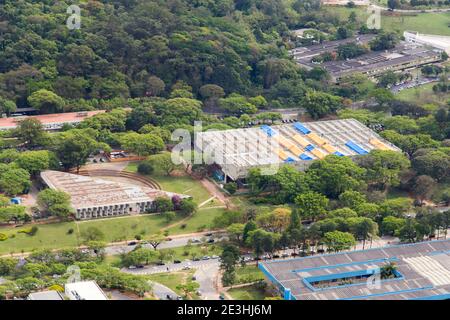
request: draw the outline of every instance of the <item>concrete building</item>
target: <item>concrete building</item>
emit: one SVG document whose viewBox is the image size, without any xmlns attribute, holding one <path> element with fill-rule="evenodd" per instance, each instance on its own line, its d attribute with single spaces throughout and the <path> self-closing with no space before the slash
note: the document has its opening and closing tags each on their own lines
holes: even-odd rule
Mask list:
<svg viewBox="0 0 450 320">
<path fill-rule="evenodd" d="M 95 281 L 84 281 L 82 282 L 67 283 L 65 286 L 65 295 L 71 300 L 108 300 L 106 295 L 98 285 Z"/>
<path fill-rule="evenodd" d="M 189 198 L 189 196 L 140 186 L 116 182 L 103 179 L 89 177 L 57 171 L 48 170 L 41 173 L 41 177 L 44 183 L 53 189 L 63 191 L 70 195 L 71 199 L 71 206 L 75 210 L 77 220 L 90 219 L 137 214 L 153 210 L 154 206 L 154 200 L 160 197 L 164 197 L 171 198 L 176 195 L 182 198 Z"/>
<path fill-rule="evenodd" d="M 405 31 L 403 34 L 406 42 L 419 44 L 431 46 L 440 50 L 444 51 L 450 55 L 450 36 L 435 35 L 425 34 L 421 34 L 415 31 Z"/>
<path fill-rule="evenodd" d="M 46 291 L 30 293 L 28 296 L 27 300 L 44 300 L 59 301 L 64 300 L 63 296 L 57 291 L 53 290 L 49 290 L 51 291 Z"/>
<path fill-rule="evenodd" d="M 4 130 L 15 129 L 21 121 L 26 119 L 33 118 L 39 120 L 42 124 L 45 130 L 51 131 L 52 130 L 57 130 L 61 129 L 64 124 L 77 125 L 85 119 L 106 112 L 105 110 L 99 110 L 95 111 L 89 111 L 66 113 L 51 114 L 32 116 L 21 116 L 4 118 L 0 118 L 0 130 Z"/>
<path fill-rule="evenodd" d="M 436 46 L 424 45 L 425 43 L 401 41 L 395 48 L 384 51 L 372 51 L 352 59 L 328 61 L 321 63 L 314 62 L 313 58 L 322 54 L 336 52 L 339 46 L 343 44 L 354 43 L 361 45 L 366 45 L 376 36 L 372 35 L 360 35 L 360 36 L 346 39 L 326 42 L 316 45 L 292 49 L 290 53 L 296 62 L 303 67 L 309 70 L 315 67 L 321 67 L 327 70 L 334 81 L 338 82 L 343 77 L 354 74 L 363 74 L 371 78 L 375 78 L 389 70 L 394 71 L 401 71 L 408 70 L 420 67 L 424 65 L 441 61 L 441 55 L 443 50 Z"/>
<path fill-rule="evenodd" d="M 320 121 L 316 122 L 285 124 L 271 127 L 267 125 L 253 128 L 203 132 L 198 134 L 195 141 L 197 149 L 202 152 L 209 163 L 214 163 L 220 166 L 222 172 L 218 174 L 225 180 L 229 179 L 236 180 L 246 177 L 249 169 L 257 167 L 268 170 L 267 174 L 275 173 L 280 165 L 288 164 L 304 171 L 314 159 L 321 159 L 330 154 L 353 157 L 366 154 L 373 149 L 402 151 L 359 122 L 353 119 L 344 120 Z"/>
<path fill-rule="evenodd" d="M 274 285 L 280 293 L 287 300 L 446 300 L 450 299 L 450 239 L 412 244 L 398 245 L 372 249 L 345 252 L 281 260 L 266 261 L 259 263 L 259 269 L 265 274 L 267 281 Z M 394 269 L 390 277 L 381 277 L 381 269 L 388 264 L 394 264 Z"/>
</svg>

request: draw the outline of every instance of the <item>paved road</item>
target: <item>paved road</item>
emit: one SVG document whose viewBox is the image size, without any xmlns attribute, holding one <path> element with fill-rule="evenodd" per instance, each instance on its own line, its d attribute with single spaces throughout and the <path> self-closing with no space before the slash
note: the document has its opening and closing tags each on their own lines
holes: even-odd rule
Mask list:
<svg viewBox="0 0 450 320">
<path fill-rule="evenodd" d="M 219 269 L 219 262 L 218 259 L 210 261 L 212 262 L 203 265 L 198 268 L 195 273 L 196 280 L 199 284 L 199 290 L 201 294 L 201 298 L 204 300 L 219 300 L 220 296 L 219 292 L 217 292 L 216 286 L 216 282 L 218 277 Z"/>
<path fill-rule="evenodd" d="M 180 247 L 187 245 L 189 240 L 198 241 L 191 244 L 195 245 L 201 243 L 202 238 L 206 238 L 208 239 L 213 238 L 217 241 L 225 240 L 226 238 L 222 236 L 223 232 L 205 232 L 201 233 L 197 233 L 197 235 L 189 235 L 183 236 L 173 237 L 171 241 L 166 241 L 160 244 L 157 248 L 158 250 L 161 249 Z M 127 253 L 135 249 L 136 245 L 130 245 L 123 244 L 119 245 L 108 246 L 105 250 L 107 255 L 117 255 L 123 253 Z M 153 249 L 153 247 L 149 244 L 141 245 L 146 248 Z M 211 234 L 213 236 L 206 236 L 206 234 Z"/>
<path fill-rule="evenodd" d="M 190 261 L 183 261 L 177 264 L 176 263 L 172 263 L 161 266 L 155 266 L 147 267 L 140 269 L 134 269 L 122 268 L 122 272 L 138 275 L 146 275 L 158 273 L 173 272 L 182 270 L 187 267 L 191 269 L 197 269 L 206 266 L 216 264 L 218 263 L 218 259 L 208 259 L 210 260 Z"/>
<path fill-rule="evenodd" d="M 167 298 L 168 296 L 173 300 L 177 299 L 178 295 L 178 294 L 171 289 L 157 282 L 155 282 L 151 281 L 153 294 L 158 298 L 161 300 L 170 300 Z"/>
</svg>

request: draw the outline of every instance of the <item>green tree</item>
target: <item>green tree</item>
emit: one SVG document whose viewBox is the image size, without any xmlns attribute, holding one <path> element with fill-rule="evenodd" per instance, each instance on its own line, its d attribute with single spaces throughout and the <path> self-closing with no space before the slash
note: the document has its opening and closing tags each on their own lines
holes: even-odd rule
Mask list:
<svg viewBox="0 0 450 320">
<path fill-rule="evenodd" d="M 64 107 L 65 103 L 64 99 L 60 97 L 56 94 L 50 91 L 42 89 L 31 94 L 28 98 L 28 103 L 34 108 L 38 110 L 42 113 L 56 113 L 62 111 L 63 107 Z"/>
<path fill-rule="evenodd" d="M 335 112 L 343 107 L 342 102 L 342 98 L 337 96 L 332 95 L 327 93 L 314 91 L 308 91 L 302 101 L 302 105 L 307 111 L 314 119 L 318 119 L 328 114 Z"/>
<path fill-rule="evenodd" d="M 24 144 L 29 148 L 32 148 L 45 145 L 47 141 L 47 135 L 44 130 L 41 122 L 35 118 L 28 118 L 19 122 L 17 127 L 14 132 L 14 136 L 17 137 L 20 142 Z"/>
<path fill-rule="evenodd" d="M 2 114 L 6 114 L 8 116 L 12 115 L 10 114 L 16 111 L 17 107 L 15 102 L 11 100 L 5 99 L 0 97 L 0 117 Z"/>
<path fill-rule="evenodd" d="M 179 212 L 184 216 L 189 216 L 193 214 L 197 211 L 197 206 L 195 202 L 191 199 L 182 199 L 179 206 Z"/>
<path fill-rule="evenodd" d="M 181 165 L 175 164 L 170 153 L 166 152 L 166 153 L 157 154 L 150 157 L 149 157 L 148 161 L 155 169 L 155 170 L 164 172 L 169 177 L 171 173 L 176 170 L 181 168 Z"/>
<path fill-rule="evenodd" d="M 401 228 L 402 229 L 405 224 L 406 220 L 402 218 L 399 218 L 391 216 L 386 216 L 383 220 L 381 226 L 381 231 L 383 235 L 389 235 L 391 236 L 398 235 L 398 234 Z"/>
<path fill-rule="evenodd" d="M 298 195 L 295 199 L 295 203 L 297 206 L 300 214 L 303 218 L 310 219 L 314 221 L 318 218 L 322 216 L 326 213 L 326 209 L 328 205 L 328 199 L 320 193 L 314 192 L 308 192 L 303 194 Z"/>
<path fill-rule="evenodd" d="M 28 171 L 32 176 L 36 176 L 38 174 L 42 171 L 48 169 L 50 166 L 50 155 L 49 151 L 42 150 L 40 151 L 28 151 L 21 153 L 15 161 L 15 162 L 19 167 Z"/>
<path fill-rule="evenodd" d="M 329 155 L 325 159 L 316 161 L 308 168 L 306 175 L 306 179 L 313 190 L 333 198 L 337 198 L 342 193 L 348 190 L 357 190 L 364 187 L 363 177 L 366 171 L 365 169 L 360 167 L 347 157 L 340 157 L 333 155 Z"/>
<path fill-rule="evenodd" d="M 13 166 L 8 166 L 4 165 L 0 167 L 0 190 L 8 195 L 14 196 L 22 193 L 27 192 L 31 185 L 30 174 L 25 170 L 20 168 L 16 168 Z"/>
<path fill-rule="evenodd" d="M 164 148 L 164 143 L 161 137 L 151 134 L 140 134 L 133 132 L 124 135 L 119 138 L 122 148 L 126 150 L 134 153 L 140 156 L 147 156 L 162 151 Z"/>
<path fill-rule="evenodd" d="M 220 262 L 221 262 L 220 267 L 222 271 L 222 284 L 225 286 L 230 286 L 234 284 L 236 279 L 236 271 L 235 269 L 239 262 L 241 258 L 239 249 L 236 245 L 228 244 L 223 247 Z"/>
<path fill-rule="evenodd" d="M 86 133 L 80 132 L 68 132 L 62 136 L 55 147 L 57 155 L 61 162 L 63 167 L 67 170 L 75 167 L 78 173 L 81 166 L 85 164 L 89 156 L 100 148 L 100 144 L 92 137 Z"/>
<path fill-rule="evenodd" d="M 347 232 L 335 231 L 331 232 L 329 232 L 325 233 L 324 237 L 324 241 L 327 247 L 332 250 L 336 252 L 349 249 L 356 244 L 356 243 L 355 239 L 353 235 Z"/>
<path fill-rule="evenodd" d="M 44 211 L 53 216 L 64 218 L 73 212 L 70 202 L 70 197 L 66 192 L 50 189 L 46 189 L 38 193 L 37 202 L 38 204 Z"/>
</svg>

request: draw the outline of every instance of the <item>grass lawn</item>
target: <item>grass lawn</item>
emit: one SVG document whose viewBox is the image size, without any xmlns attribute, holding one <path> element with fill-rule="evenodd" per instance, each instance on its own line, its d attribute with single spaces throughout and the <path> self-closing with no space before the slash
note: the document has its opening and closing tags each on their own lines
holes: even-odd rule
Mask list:
<svg viewBox="0 0 450 320">
<path fill-rule="evenodd" d="M 191 196 L 198 205 L 202 203 L 211 198 L 211 194 L 204 188 L 200 182 L 194 179 L 189 176 L 169 176 L 158 174 L 153 174 L 149 176 L 149 177 L 157 181 L 161 186 L 163 190 L 173 192 L 184 194 Z M 127 171 L 136 173 L 137 169 L 138 163 L 130 163 L 125 170 Z M 203 207 L 213 206 L 217 206 L 221 204 L 216 201 L 209 202 Z"/>
<path fill-rule="evenodd" d="M 227 291 L 230 296 L 234 298 L 232 299 L 239 300 L 263 300 L 267 296 L 264 290 L 259 288 L 255 285 L 252 285 L 248 286 L 236 288 L 233 288 Z"/>
<path fill-rule="evenodd" d="M 241 267 L 236 269 L 236 283 L 240 284 L 243 283 L 248 283 L 255 282 L 260 280 L 264 280 L 264 274 L 258 268 L 255 264 L 251 264 L 249 265 L 244 266 L 246 267 Z"/>
<path fill-rule="evenodd" d="M 448 26 L 450 19 L 450 12 L 428 13 L 419 13 L 415 15 L 405 15 L 399 14 L 398 16 L 388 15 L 384 12 L 382 12 L 381 23 L 381 28 L 387 30 L 398 31 L 402 33 L 406 30 L 420 31 L 422 33 L 444 35 L 450 35 L 450 29 Z M 339 16 L 341 20 L 347 20 L 350 13 L 353 11 L 355 12 L 359 21 L 365 22 L 369 16 L 366 7 L 349 8 L 342 6 L 328 6 L 323 9 Z"/>
<path fill-rule="evenodd" d="M 163 216 L 159 215 L 143 215 L 139 216 L 132 216 L 75 222 L 57 223 L 38 226 L 39 230 L 34 236 L 30 236 L 17 232 L 22 228 L 0 227 L 0 233 L 4 233 L 8 235 L 8 239 L 4 241 L 0 241 L 0 254 L 19 253 L 23 251 L 27 252 L 36 249 L 58 249 L 74 247 L 82 244 L 83 239 L 80 237 L 83 231 L 90 227 L 96 227 L 104 233 L 104 242 L 115 242 L 128 240 L 132 240 L 138 233 L 144 239 L 150 235 L 158 233 L 163 228 L 181 221 L 183 218 L 178 216 L 168 224 Z M 213 219 L 222 213 L 223 209 L 219 208 L 200 209 L 196 214 L 185 222 L 185 229 L 180 224 L 169 229 L 169 235 L 192 233 L 202 230 L 207 230 L 211 228 Z M 69 234 L 69 229 L 73 229 L 73 233 Z"/>
<path fill-rule="evenodd" d="M 23 228 L 0 227 L 0 233 L 5 233 L 9 238 L 4 241 L 0 241 L 0 254 L 19 253 L 23 251 L 31 251 L 35 249 L 39 249 L 46 248 L 51 249 L 75 247 L 77 243 L 76 227 L 74 222 L 70 222 L 66 223 L 62 223 L 43 225 L 39 225 L 37 233 L 33 236 L 17 232 Z M 75 231 L 71 234 L 67 233 L 71 229 Z"/>
<path fill-rule="evenodd" d="M 442 105 L 443 104 L 447 105 L 447 102 L 450 98 L 450 93 L 434 93 L 432 89 L 436 83 L 430 83 L 423 85 L 417 87 L 403 90 L 396 94 L 396 97 L 401 100 L 418 103 L 419 105 L 422 104 L 430 103 Z"/>
<path fill-rule="evenodd" d="M 212 229 L 212 223 L 215 217 L 220 216 L 224 212 L 225 208 L 200 208 L 190 219 L 183 223 L 168 229 L 170 235 L 179 234 L 193 233 L 197 232 Z"/>
<path fill-rule="evenodd" d="M 192 277 L 196 270 L 188 270 L 186 271 L 181 271 L 166 273 L 162 273 L 147 275 L 146 278 L 152 281 L 157 282 L 171 289 L 179 295 L 183 297 L 183 292 L 182 292 L 176 288 L 179 284 L 185 284 L 190 281 Z M 192 297 L 194 299 L 199 299 L 198 294 L 193 294 Z"/>
</svg>

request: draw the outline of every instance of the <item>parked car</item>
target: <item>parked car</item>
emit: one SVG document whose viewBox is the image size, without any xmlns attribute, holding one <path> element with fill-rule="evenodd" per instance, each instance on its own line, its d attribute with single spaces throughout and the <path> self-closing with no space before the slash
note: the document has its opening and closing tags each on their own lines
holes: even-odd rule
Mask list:
<svg viewBox="0 0 450 320">
<path fill-rule="evenodd" d="M 131 270 L 138 268 L 136 266 L 132 265 L 127 268 Z"/>
<path fill-rule="evenodd" d="M 137 243 L 136 241 L 132 241 L 128 243 L 129 246 L 133 246 L 138 244 Z"/>
<path fill-rule="evenodd" d="M 191 242 L 194 243 L 199 243 L 202 242 L 198 239 L 191 239 Z"/>
<path fill-rule="evenodd" d="M 168 241 L 172 241 L 172 238 L 168 237 L 164 240 Z"/>
<path fill-rule="evenodd" d="M 203 255 L 202 260 L 208 260 L 211 258 L 208 256 L 204 256 Z"/>
<path fill-rule="evenodd" d="M 137 265 L 136 268 L 141 269 L 145 268 L 144 267 L 144 265 Z"/>
<path fill-rule="evenodd" d="M 209 243 L 213 243 L 216 241 L 214 239 L 210 239 L 206 242 Z"/>
<path fill-rule="evenodd" d="M 181 261 L 179 260 L 174 260 L 174 263 L 177 264 L 181 263 Z"/>
<path fill-rule="evenodd" d="M 277 259 L 281 257 L 280 256 L 276 254 L 272 256 L 273 259 Z"/>
<path fill-rule="evenodd" d="M 215 259 L 219 259 L 220 257 L 216 255 L 214 255 L 210 258 Z"/>
<path fill-rule="evenodd" d="M 212 233 L 206 233 L 205 236 L 209 237 L 213 235 Z"/>
<path fill-rule="evenodd" d="M 199 257 L 195 257 L 194 259 L 193 257 L 193 261 L 200 261 L 200 258 Z"/>
<path fill-rule="evenodd" d="M 189 266 L 185 266 L 181 269 L 184 270 L 189 270 L 192 268 Z"/>
<path fill-rule="evenodd" d="M 156 265 L 161 266 L 165 265 L 166 264 L 162 261 L 158 261 L 156 264 Z"/>
</svg>

